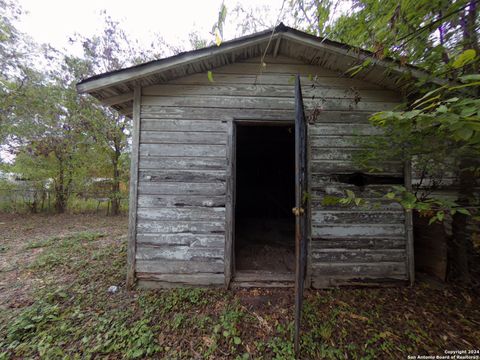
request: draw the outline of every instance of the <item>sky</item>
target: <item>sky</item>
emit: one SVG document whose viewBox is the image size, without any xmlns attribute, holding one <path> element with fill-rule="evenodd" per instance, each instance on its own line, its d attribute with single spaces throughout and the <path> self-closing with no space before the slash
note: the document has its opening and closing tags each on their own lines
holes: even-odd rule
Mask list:
<svg viewBox="0 0 480 360">
<path fill-rule="evenodd" d="M 80 56 L 81 49 L 69 43 L 69 39 L 76 33 L 88 37 L 100 33 L 103 27 L 103 20 L 102 11 L 121 23 L 121 27 L 125 30 L 130 39 L 137 40 L 147 48 L 157 34 L 161 35 L 166 43 L 189 50 L 190 46 L 188 39 L 191 32 L 196 32 L 202 38 L 213 42 L 215 37 L 211 33 L 213 24 L 217 21 L 222 0 L 137 0 L 133 1 L 119 0 L 16 0 L 18 4 L 24 12 L 15 24 L 16 29 L 29 35 L 36 42 L 42 44 L 50 44 L 55 48 L 65 52 Z M 233 11 L 239 4 L 245 9 L 261 9 L 261 19 L 271 27 L 276 25 L 282 6 L 287 0 L 223 0 L 227 10 L 227 18 L 225 23 L 223 40 L 229 40 L 239 35 L 237 27 L 237 18 Z M 12 161 L 13 157 L 0 148 L 0 157 L 7 161 Z M 255 12 L 260 15 L 260 10 Z"/>
<path fill-rule="evenodd" d="M 200 37 L 213 40 L 213 35 L 209 34 L 217 18 L 222 0 L 139 0 L 133 1 L 113 0 L 17 0 L 25 12 L 16 25 L 22 31 L 28 34 L 39 43 L 49 43 L 59 49 L 72 49 L 68 42 L 69 37 L 76 33 L 89 36 L 99 33 L 102 26 L 102 20 L 101 11 L 103 10 L 114 19 L 120 21 L 124 29 L 132 38 L 137 39 L 146 44 L 150 43 L 155 34 L 160 34 L 168 44 L 182 44 L 188 47 L 188 34 L 193 31 L 198 32 Z M 260 6 L 267 6 L 271 9 L 263 16 L 267 23 L 274 24 L 278 16 L 284 0 L 224 0 L 227 10 L 227 20 L 224 32 L 224 40 L 233 38 L 236 34 L 236 26 L 232 11 L 239 3 L 245 8 L 254 8 Z"/>
</svg>

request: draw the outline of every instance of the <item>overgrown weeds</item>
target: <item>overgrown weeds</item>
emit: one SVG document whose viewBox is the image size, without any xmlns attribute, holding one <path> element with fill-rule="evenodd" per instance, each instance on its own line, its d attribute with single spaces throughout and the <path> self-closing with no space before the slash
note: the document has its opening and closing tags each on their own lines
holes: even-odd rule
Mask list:
<svg viewBox="0 0 480 360">
<path fill-rule="evenodd" d="M 293 359 L 293 289 L 254 289 L 233 291 L 192 288 L 164 290 L 146 290 L 126 291 L 124 282 L 126 251 L 125 230 L 118 232 L 105 230 L 103 222 L 86 230 L 71 230 L 65 235 L 27 237 L 17 254 L 10 250 L 11 243 L 4 247 L 7 255 L 33 257 L 18 274 L 29 279 L 37 279 L 34 290 L 28 299 L 17 305 L 13 298 L 7 311 L 0 311 L 0 359 L 18 358 L 69 359 L 117 358 L 214 359 Z M 445 349 L 471 345 L 472 349 L 480 346 L 480 317 L 478 300 L 475 296 L 444 285 L 437 287 L 421 283 L 413 288 L 323 290 L 307 292 L 304 305 L 301 350 L 304 359 L 353 359 L 402 358 L 411 353 L 438 354 Z M 118 286 L 118 291 L 112 294 L 106 290 L 112 285 Z M 24 230 L 27 235 L 35 230 L 29 225 Z M 62 234 L 69 224 L 61 224 Z"/>
</svg>

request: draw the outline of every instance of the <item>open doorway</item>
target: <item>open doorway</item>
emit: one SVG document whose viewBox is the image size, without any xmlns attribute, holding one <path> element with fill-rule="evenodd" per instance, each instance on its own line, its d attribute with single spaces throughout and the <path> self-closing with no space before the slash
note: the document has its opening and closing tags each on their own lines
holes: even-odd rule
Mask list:
<svg viewBox="0 0 480 360">
<path fill-rule="evenodd" d="M 235 269 L 237 273 L 255 271 L 277 273 L 293 273 L 295 269 L 295 244 L 294 240 L 295 220 L 292 212 L 295 202 L 295 133 L 293 124 L 277 124 L 238 124 L 236 131 L 236 166 L 235 211 Z"/>
</svg>

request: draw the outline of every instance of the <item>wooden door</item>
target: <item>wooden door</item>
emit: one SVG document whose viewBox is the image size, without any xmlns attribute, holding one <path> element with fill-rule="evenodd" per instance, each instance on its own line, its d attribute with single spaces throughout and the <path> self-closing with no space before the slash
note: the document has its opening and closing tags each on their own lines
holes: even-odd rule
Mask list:
<svg viewBox="0 0 480 360">
<path fill-rule="evenodd" d="M 307 249 L 307 202 L 308 198 L 307 193 L 307 128 L 305 119 L 300 79 L 297 74 L 295 88 L 295 207 L 293 210 L 295 217 L 295 254 L 296 258 L 295 275 L 295 340 L 294 338 L 295 351 L 298 355 L 300 339 L 301 313 L 306 269 Z"/>
</svg>

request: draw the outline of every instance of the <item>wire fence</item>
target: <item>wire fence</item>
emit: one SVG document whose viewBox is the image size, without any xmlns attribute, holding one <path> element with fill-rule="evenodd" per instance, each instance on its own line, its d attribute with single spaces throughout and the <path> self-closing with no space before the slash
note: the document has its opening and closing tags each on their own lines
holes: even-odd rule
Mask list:
<svg viewBox="0 0 480 360">
<path fill-rule="evenodd" d="M 0 188 L 0 212 L 24 213 L 27 212 L 43 212 L 52 213 L 56 211 L 55 207 L 56 199 L 55 192 L 47 189 L 24 189 Z M 95 191 L 75 191 L 70 192 L 66 204 L 66 211 L 73 213 L 82 213 L 87 212 L 104 213 L 108 215 L 112 213 L 112 193 Z M 119 202 L 119 209 L 120 213 L 128 213 L 128 194 L 122 192 L 116 196 Z"/>
</svg>

